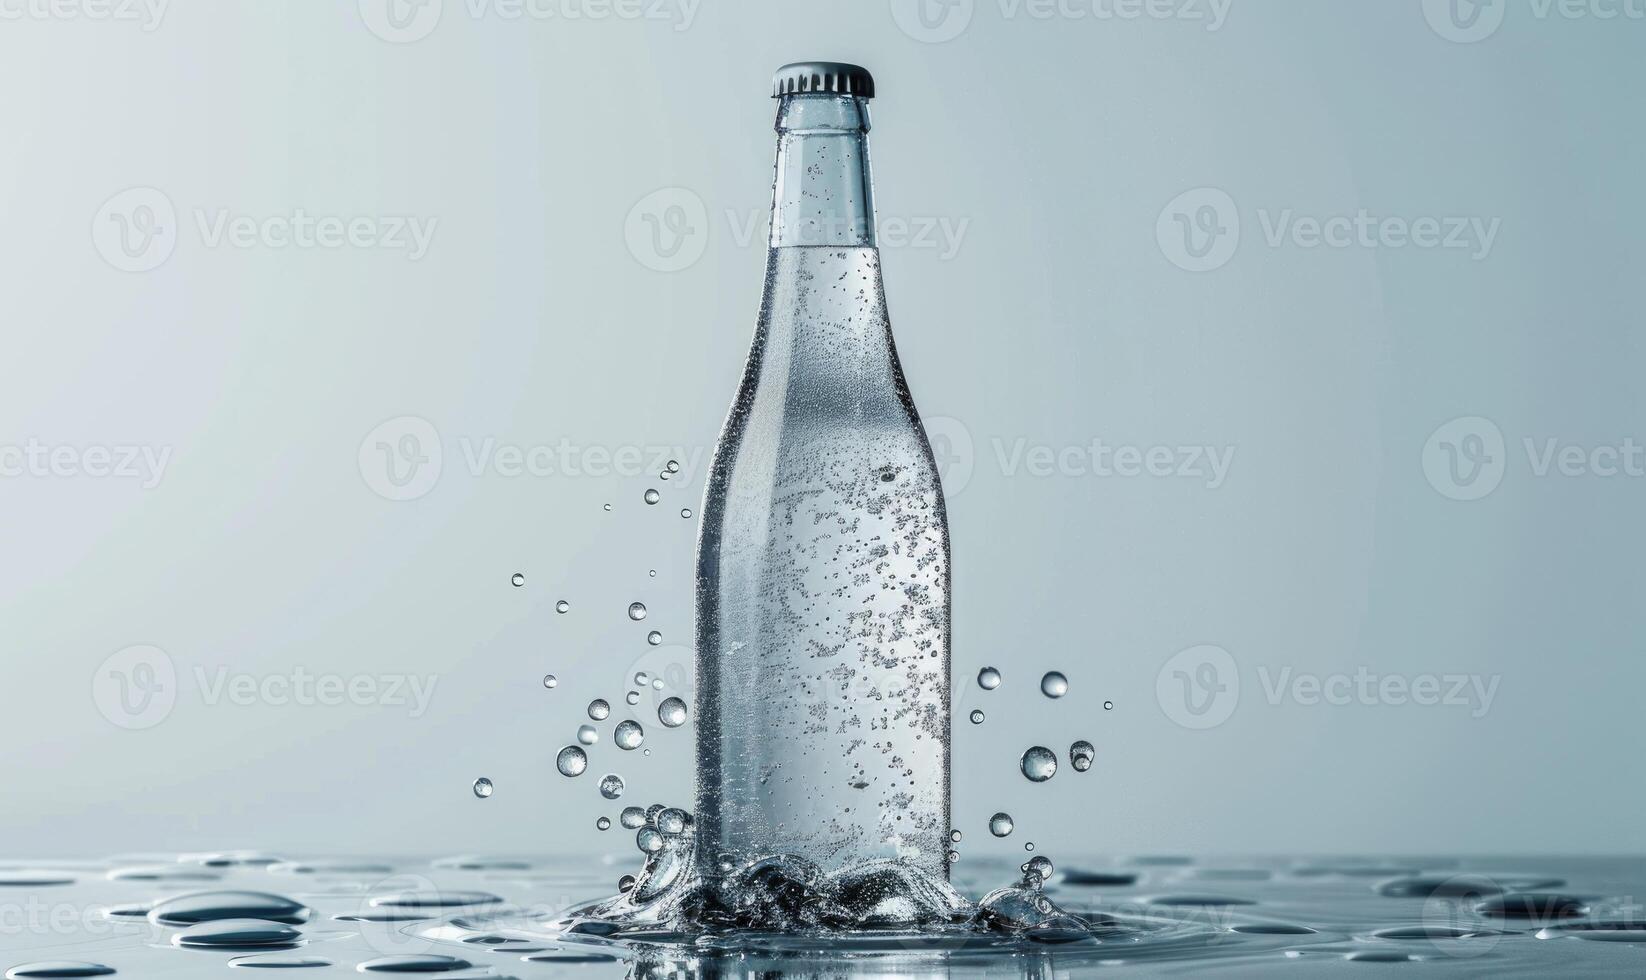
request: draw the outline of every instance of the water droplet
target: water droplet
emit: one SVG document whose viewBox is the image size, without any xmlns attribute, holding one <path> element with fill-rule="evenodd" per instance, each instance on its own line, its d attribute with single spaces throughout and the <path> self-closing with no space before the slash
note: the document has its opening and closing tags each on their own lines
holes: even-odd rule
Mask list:
<svg viewBox="0 0 1646 980">
<path fill-rule="evenodd" d="M 26 978 L 71 978 L 92 977 L 113 975 L 116 971 L 109 967 L 94 963 L 70 961 L 44 961 L 16 966 L 7 971 L 5 975 L 9 980 L 26 980 Z"/>
<path fill-rule="evenodd" d="M 1041 681 L 1041 691 L 1046 697 L 1054 699 L 1060 698 L 1068 693 L 1068 680 L 1060 671 L 1050 671 L 1045 674 Z"/>
<path fill-rule="evenodd" d="M 1049 780 L 1055 774 L 1057 767 L 1057 756 L 1050 749 L 1040 746 L 1033 746 L 1023 754 L 1020 765 L 1024 776 L 1033 782 L 1043 782 Z"/>
<path fill-rule="evenodd" d="M 639 747 L 644 739 L 643 727 L 638 723 L 632 720 L 625 720 L 617 725 L 614 731 L 614 740 L 620 749 L 627 750 L 632 750 Z"/>
<path fill-rule="evenodd" d="M 567 600 L 562 599 L 562 600 L 557 601 L 555 608 L 558 613 L 563 614 L 569 612 L 570 604 Z"/>
<path fill-rule="evenodd" d="M 489 798 L 493 793 L 494 789 L 492 781 L 487 778 L 482 777 L 475 780 L 473 787 L 473 791 L 475 796 L 482 799 Z"/>
<path fill-rule="evenodd" d="M 487 892 L 471 891 L 414 890 L 377 896 L 369 898 L 369 905 L 374 908 L 413 909 L 433 909 L 498 904 L 504 901 L 498 896 Z"/>
<path fill-rule="evenodd" d="M 637 847 L 643 852 L 649 854 L 659 851 L 664 845 L 664 838 L 658 830 L 648 826 L 637 831 L 636 840 Z"/>
<path fill-rule="evenodd" d="M 656 577 L 657 573 L 655 569 L 651 569 L 648 573 L 649 577 Z"/>
<path fill-rule="evenodd" d="M 692 510 L 689 508 L 684 508 L 680 511 L 682 519 L 688 519 L 692 518 L 693 514 Z"/>
<path fill-rule="evenodd" d="M 630 690 L 626 695 L 625 700 L 630 706 L 638 704 L 640 697 L 639 692 Z"/>
<path fill-rule="evenodd" d="M 666 481 L 670 479 L 670 473 L 665 469 L 659 473 L 659 479 Z"/>
<path fill-rule="evenodd" d="M 1034 842 L 1030 841 L 1025 843 L 1024 848 L 1027 851 L 1031 852 L 1035 850 L 1035 846 Z"/>
<path fill-rule="evenodd" d="M 659 721 L 667 728 L 677 728 L 684 724 L 688 716 L 687 706 L 683 700 L 677 697 L 669 697 L 662 702 L 658 708 Z"/>
<path fill-rule="evenodd" d="M 288 969 L 323 968 L 333 966 L 332 961 L 316 957 L 283 956 L 272 954 L 237 957 L 229 960 L 230 967 L 265 969 Z"/>
<path fill-rule="evenodd" d="M 646 825 L 646 815 L 644 810 L 637 806 L 631 806 L 623 809 L 620 815 L 621 826 L 627 829 L 636 830 Z"/>
<path fill-rule="evenodd" d="M 672 473 L 678 473 L 680 470 L 680 465 L 678 461 L 670 459 L 666 464 L 666 471 Z"/>
<path fill-rule="evenodd" d="M 558 681 L 555 675 L 551 674 L 546 674 L 543 679 L 543 686 L 548 689 L 552 689 L 557 687 Z"/>
<path fill-rule="evenodd" d="M 578 741 L 585 746 L 597 744 L 599 738 L 598 731 L 594 726 L 587 724 L 579 725 L 577 732 Z"/>
<path fill-rule="evenodd" d="M 438 954 L 388 955 L 387 956 L 361 963 L 357 969 L 362 972 L 399 973 L 427 973 L 450 972 L 469 969 L 473 965 L 465 960 Z"/>
<path fill-rule="evenodd" d="M 961 831 L 957 829 L 951 831 L 950 838 L 952 842 L 957 843 L 961 842 L 964 839 Z"/>
<path fill-rule="evenodd" d="M 609 774 L 601 778 L 599 789 L 602 796 L 609 800 L 615 800 L 621 797 L 625 788 L 623 780 L 617 774 Z"/>
<path fill-rule="evenodd" d="M 596 826 L 599 831 L 606 831 L 610 829 L 611 825 L 611 821 L 608 817 L 602 816 L 596 820 Z"/>
<path fill-rule="evenodd" d="M 1095 758 L 1095 748 L 1092 743 L 1083 740 L 1072 743 L 1070 750 L 1070 761 L 1074 769 L 1079 772 L 1085 772 L 1089 770 Z"/>
<path fill-rule="evenodd" d="M 970 714 L 970 721 L 975 725 L 981 725 L 985 720 L 985 715 L 983 711 L 979 709 L 974 709 Z"/>
<path fill-rule="evenodd" d="M 1113 710 L 1114 704 L 1112 701 L 1107 700 L 1103 702 L 1103 706 L 1104 710 Z"/>
<path fill-rule="evenodd" d="M 610 714 L 610 707 L 608 702 L 603 699 L 596 699 L 590 702 L 587 711 L 589 717 L 593 720 L 599 721 L 608 718 Z"/>
<path fill-rule="evenodd" d="M 637 601 L 631 603 L 628 609 L 628 615 L 631 620 L 636 621 L 640 621 L 645 619 L 647 615 L 647 607 L 642 603 Z"/>
<path fill-rule="evenodd" d="M 960 859 L 961 856 L 958 851 L 952 849 L 947 852 L 947 860 L 951 863 L 957 863 Z"/>
<path fill-rule="evenodd" d="M 626 893 L 630 891 L 635 887 L 637 880 L 635 876 L 631 874 L 626 874 L 621 876 L 618 882 L 618 888 L 620 893 Z"/>
<path fill-rule="evenodd" d="M 634 684 L 641 686 L 645 686 L 649 680 L 649 675 L 643 671 L 635 673 L 634 678 Z"/>
<path fill-rule="evenodd" d="M 1038 879 L 1043 882 L 1049 880 L 1054 870 L 1052 861 L 1043 855 L 1032 858 L 1022 866 L 1022 870 L 1028 875 Z"/>
<path fill-rule="evenodd" d="M 587 755 L 579 746 L 571 745 L 561 749 L 557 756 L 556 763 L 558 771 L 563 775 L 569 777 L 575 777 L 581 775 L 587 768 Z"/>
<path fill-rule="evenodd" d="M 659 831 L 666 835 L 679 835 L 685 831 L 689 818 L 685 811 L 675 808 L 666 808 L 658 813 L 656 820 Z"/>
<path fill-rule="evenodd" d="M 649 645 L 657 646 L 661 644 L 663 637 L 660 631 L 654 630 L 648 633 L 647 640 Z"/>
<path fill-rule="evenodd" d="M 998 838 L 1004 838 L 1010 835 L 1014 829 L 1014 823 L 1012 817 L 1004 812 L 998 812 L 992 816 L 989 822 L 989 828 L 992 835 Z"/>
<path fill-rule="evenodd" d="M 294 927 L 264 920 L 247 918 L 215 920 L 194 925 L 172 937 L 172 943 L 178 947 L 219 949 L 290 948 L 300 944 L 303 940 L 302 933 Z"/>
<path fill-rule="evenodd" d="M 648 488 L 644 494 L 644 500 L 649 505 L 656 505 L 660 500 L 660 493 L 654 488 Z"/>
<path fill-rule="evenodd" d="M 603 510 L 607 512 L 612 511 L 613 507 L 612 503 L 607 503 L 603 505 Z"/>
<path fill-rule="evenodd" d="M 990 667 L 986 667 L 980 671 L 978 678 L 978 682 L 981 687 L 986 690 L 993 690 L 999 687 L 1002 677 L 1000 673 L 996 668 Z"/>
<path fill-rule="evenodd" d="M 218 920 L 250 919 L 294 925 L 307 921 L 312 911 L 293 899 L 272 893 L 251 891 L 218 891 L 187 894 L 158 903 L 146 914 L 149 921 L 157 925 L 180 927 Z"/>
<path fill-rule="evenodd" d="M 522 587 L 525 583 L 525 576 L 522 574 L 517 572 L 512 575 L 511 580 L 512 585 L 516 587 Z"/>
<path fill-rule="evenodd" d="M 665 685 L 662 676 L 652 678 L 651 686 L 655 691 L 662 691 Z"/>
</svg>

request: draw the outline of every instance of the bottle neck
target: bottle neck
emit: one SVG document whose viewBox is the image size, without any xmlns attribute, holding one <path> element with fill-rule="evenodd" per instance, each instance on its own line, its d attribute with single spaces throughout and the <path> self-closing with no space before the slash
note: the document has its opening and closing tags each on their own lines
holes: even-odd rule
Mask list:
<svg viewBox="0 0 1646 980">
<path fill-rule="evenodd" d="M 805 246 L 875 247 L 876 239 L 872 184 L 867 139 L 870 123 L 867 101 L 856 97 L 825 94 L 785 95 L 780 102 L 776 124 L 778 134 L 770 244 L 774 248 Z"/>
</svg>

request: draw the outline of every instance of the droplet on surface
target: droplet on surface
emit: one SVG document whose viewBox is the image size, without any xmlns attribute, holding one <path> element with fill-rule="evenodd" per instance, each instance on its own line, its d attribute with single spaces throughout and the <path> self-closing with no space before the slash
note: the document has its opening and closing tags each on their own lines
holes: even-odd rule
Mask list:
<svg viewBox="0 0 1646 980">
<path fill-rule="evenodd" d="M 577 735 L 578 741 L 583 745 L 593 745 L 597 743 L 599 738 L 597 729 L 593 725 L 583 724 L 578 728 Z"/>
<path fill-rule="evenodd" d="M 1020 766 L 1024 776 L 1033 782 L 1045 782 L 1055 774 L 1057 767 L 1057 755 L 1044 746 L 1033 746 L 1024 753 L 1021 759 Z"/>
<path fill-rule="evenodd" d="M 25 980 L 25 978 L 71 978 L 105 976 L 115 974 L 115 970 L 104 965 L 79 961 L 44 961 L 13 966 L 4 976 L 9 980 Z"/>
<path fill-rule="evenodd" d="M 691 508 L 684 508 L 680 511 L 682 519 L 690 519 L 693 515 Z"/>
<path fill-rule="evenodd" d="M 503 902 L 500 897 L 490 893 L 477 891 L 437 890 L 414 890 L 376 896 L 369 899 L 369 905 L 374 908 L 413 909 L 453 908 L 496 904 Z"/>
<path fill-rule="evenodd" d="M 1095 748 L 1092 743 L 1084 740 L 1073 742 L 1069 751 L 1071 764 L 1076 771 L 1085 772 L 1089 770 L 1095 758 Z"/>
<path fill-rule="evenodd" d="M 1004 812 L 999 812 L 990 817 L 989 828 L 992 835 L 998 838 L 1008 837 L 1014 830 L 1014 823 L 1012 817 Z"/>
<path fill-rule="evenodd" d="M 649 676 L 646 672 L 643 671 L 635 673 L 634 677 L 634 684 L 641 686 L 645 686 L 649 681 Z"/>
<path fill-rule="evenodd" d="M 689 820 L 688 815 L 682 809 L 670 807 L 657 813 L 656 822 L 659 831 L 666 835 L 677 835 L 684 832 Z"/>
<path fill-rule="evenodd" d="M 639 747 L 644 739 L 644 732 L 642 727 L 639 723 L 632 720 L 626 720 L 619 723 L 614 730 L 614 740 L 618 747 L 624 750 L 632 750 Z"/>
<path fill-rule="evenodd" d="M 644 500 L 649 505 L 656 505 L 660 500 L 660 493 L 654 488 L 648 488 L 644 494 Z"/>
<path fill-rule="evenodd" d="M 272 969 L 326 968 L 333 965 L 330 960 L 314 957 L 304 957 L 264 954 L 262 955 L 237 957 L 229 961 L 229 966 L 239 968 Z"/>
<path fill-rule="evenodd" d="M 631 691 L 626 694 L 625 699 L 628 705 L 637 705 L 640 699 L 640 695 L 638 691 Z"/>
<path fill-rule="evenodd" d="M 656 646 L 661 644 L 663 637 L 660 631 L 653 630 L 648 633 L 647 638 L 648 645 Z"/>
<path fill-rule="evenodd" d="M 645 619 L 647 615 L 647 609 L 645 605 L 639 601 L 635 601 L 630 604 L 628 608 L 628 615 L 631 620 L 636 621 L 640 621 Z"/>
<path fill-rule="evenodd" d="M 522 587 L 525 583 L 525 577 L 523 574 L 516 572 L 511 577 L 511 584 L 516 587 Z"/>
<path fill-rule="evenodd" d="M 1032 858 L 1023 865 L 1022 869 L 1026 875 L 1031 875 L 1043 882 L 1049 880 L 1053 872 L 1053 861 L 1042 855 Z"/>
<path fill-rule="evenodd" d="M 962 831 L 956 829 L 951 831 L 950 836 L 951 841 L 955 843 L 960 843 L 963 839 Z"/>
<path fill-rule="evenodd" d="M 1056 671 L 1050 671 L 1045 674 L 1041 681 L 1041 691 L 1048 698 L 1057 699 L 1066 695 L 1068 691 L 1068 681 L 1063 673 Z"/>
<path fill-rule="evenodd" d="M 605 816 L 602 816 L 597 819 L 596 824 L 597 829 L 601 831 L 606 831 L 610 829 L 611 825 L 611 819 Z"/>
<path fill-rule="evenodd" d="M 574 777 L 581 775 L 587 768 L 587 756 L 583 749 L 574 745 L 570 745 L 561 749 L 557 755 L 556 764 L 558 770 L 563 776 Z"/>
<path fill-rule="evenodd" d="M 484 777 L 475 780 L 473 786 L 473 790 L 475 797 L 483 799 L 488 798 L 493 794 L 494 788 L 492 781 Z"/>
<path fill-rule="evenodd" d="M 1104 710 L 1112 710 L 1115 704 L 1111 701 L 1106 700 L 1103 704 Z"/>
<path fill-rule="evenodd" d="M 558 601 L 555 606 L 557 613 L 564 614 L 570 611 L 570 603 L 566 600 L 563 599 Z"/>
<path fill-rule="evenodd" d="M 636 840 L 637 847 L 643 852 L 649 854 L 659 851 L 664 845 L 664 838 L 658 830 L 648 826 L 637 831 Z"/>
<path fill-rule="evenodd" d="M 460 971 L 470 969 L 473 965 L 468 961 L 453 957 L 436 954 L 411 954 L 387 956 L 361 963 L 358 968 L 361 972 L 396 973 L 434 973 Z"/>
<path fill-rule="evenodd" d="M 610 706 L 608 702 L 603 699 L 596 699 L 590 702 L 587 711 L 589 717 L 593 720 L 599 721 L 604 720 L 610 716 Z"/>
<path fill-rule="evenodd" d="M 970 721 L 975 725 L 981 725 L 985 720 L 985 715 L 983 711 L 979 709 L 973 709 L 970 714 Z"/>
<path fill-rule="evenodd" d="M 687 719 L 688 711 L 687 706 L 683 700 L 677 697 L 669 697 L 662 702 L 658 708 L 659 721 L 667 728 L 677 728 L 684 724 Z"/>
<path fill-rule="evenodd" d="M 646 815 L 644 810 L 637 806 L 624 807 L 620 814 L 620 825 L 626 829 L 636 830 L 646 825 Z"/>
<path fill-rule="evenodd" d="M 672 460 L 667 461 L 665 469 L 670 473 L 678 473 L 680 470 L 680 465 L 678 461 L 670 459 Z"/>
<path fill-rule="evenodd" d="M 978 675 L 978 683 L 984 690 L 994 690 L 999 687 L 1002 679 L 1000 672 L 994 667 L 984 667 Z"/>
<path fill-rule="evenodd" d="M 301 932 L 292 926 L 259 919 L 224 919 L 200 923 L 174 935 L 171 940 L 174 945 L 185 948 L 231 949 L 271 948 L 290 948 L 304 941 Z"/>
<path fill-rule="evenodd" d="M 626 893 L 630 891 L 635 887 L 637 880 L 635 876 L 631 874 L 626 874 L 621 876 L 618 882 L 618 888 L 621 893 Z"/>
<path fill-rule="evenodd" d="M 546 674 L 543 679 L 543 686 L 547 689 L 554 689 L 559 684 L 556 676 L 552 674 Z"/>
<path fill-rule="evenodd" d="M 625 788 L 623 780 L 617 774 L 609 774 L 601 778 L 599 785 L 599 790 L 602 796 L 609 800 L 615 800 L 621 797 Z"/>
<path fill-rule="evenodd" d="M 147 914 L 149 921 L 160 926 L 181 927 L 212 921 L 235 919 L 251 919 L 284 924 L 300 924 L 308 920 L 312 911 L 301 903 L 282 895 L 256 891 L 211 891 L 181 895 L 160 902 L 152 907 Z"/>
</svg>

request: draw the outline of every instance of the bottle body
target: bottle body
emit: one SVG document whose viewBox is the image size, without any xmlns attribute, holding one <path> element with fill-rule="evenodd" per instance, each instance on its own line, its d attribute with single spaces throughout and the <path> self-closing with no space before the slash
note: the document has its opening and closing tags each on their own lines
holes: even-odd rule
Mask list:
<svg viewBox="0 0 1646 980">
<path fill-rule="evenodd" d="M 716 452 L 703 510 L 697 569 L 698 854 L 705 873 L 777 854 L 803 858 L 829 871 L 890 857 L 946 878 L 949 823 L 949 545 L 943 500 L 933 457 L 897 361 L 881 287 L 878 252 L 873 247 L 790 246 L 771 249 L 759 327 L 743 380 Z"/>
</svg>

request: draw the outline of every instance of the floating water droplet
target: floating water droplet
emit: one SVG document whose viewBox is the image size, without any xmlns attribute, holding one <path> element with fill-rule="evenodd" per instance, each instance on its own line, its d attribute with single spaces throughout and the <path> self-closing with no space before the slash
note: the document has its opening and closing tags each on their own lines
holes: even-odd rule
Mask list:
<svg viewBox="0 0 1646 980">
<path fill-rule="evenodd" d="M 628 806 L 621 811 L 620 818 L 621 826 L 627 829 L 636 830 L 646 825 L 646 815 L 644 810 L 637 806 Z"/>
<path fill-rule="evenodd" d="M 231 949 L 276 948 L 286 949 L 299 945 L 303 940 L 302 932 L 292 926 L 259 919 L 222 919 L 197 924 L 173 936 L 171 941 L 176 946 L 187 948 Z"/>
<path fill-rule="evenodd" d="M 554 689 L 559 684 L 556 676 L 552 674 L 546 674 L 543 679 L 543 686 L 547 689 Z"/>
<path fill-rule="evenodd" d="M 574 777 L 581 775 L 587 768 L 587 756 L 583 749 L 574 745 L 570 745 L 561 749 L 557 755 L 556 764 L 558 770 L 563 776 Z"/>
<path fill-rule="evenodd" d="M 656 577 L 657 573 L 655 569 L 651 569 L 648 573 L 649 577 Z"/>
<path fill-rule="evenodd" d="M 411 909 L 452 908 L 497 904 L 503 901 L 499 896 L 487 892 L 469 891 L 414 890 L 377 896 L 369 898 L 369 905 L 374 908 Z"/>
<path fill-rule="evenodd" d="M 275 969 L 325 968 L 333 965 L 332 961 L 316 957 L 303 957 L 263 954 L 261 955 L 237 957 L 229 960 L 229 966 L 241 968 Z"/>
<path fill-rule="evenodd" d="M 621 876 L 618 882 L 618 889 L 620 893 L 626 893 L 630 891 L 635 887 L 637 880 L 635 876 L 631 874 L 626 874 Z"/>
<path fill-rule="evenodd" d="M 1054 699 L 1060 698 L 1068 693 L 1068 681 L 1063 673 L 1056 671 L 1050 671 L 1045 674 L 1041 681 L 1041 691 L 1046 697 Z"/>
<path fill-rule="evenodd" d="M 594 726 L 587 724 L 579 725 L 577 736 L 579 742 L 584 745 L 593 745 L 597 743 L 599 738 L 598 731 Z"/>
<path fill-rule="evenodd" d="M 1107 700 L 1103 702 L 1103 706 L 1104 710 L 1112 710 L 1115 704 L 1111 701 Z"/>
<path fill-rule="evenodd" d="M 657 828 L 665 835 L 678 835 L 684 832 L 689 820 L 688 816 L 683 810 L 671 807 L 658 812 L 656 819 Z"/>
<path fill-rule="evenodd" d="M 253 891 L 218 891 L 192 893 L 171 898 L 154 905 L 147 913 L 148 920 L 155 925 L 179 927 L 220 920 L 249 919 L 292 925 L 300 924 L 308 920 L 312 910 L 292 899 L 278 894 Z"/>
<path fill-rule="evenodd" d="M 617 774 L 609 774 L 601 778 L 599 789 L 602 796 L 609 800 L 615 800 L 621 797 L 625 788 L 623 780 Z"/>
<path fill-rule="evenodd" d="M 645 619 L 647 615 L 647 607 L 639 601 L 635 601 L 630 604 L 628 608 L 628 615 L 631 620 L 636 621 L 640 621 Z"/>
<path fill-rule="evenodd" d="M 596 820 L 596 826 L 599 831 L 606 831 L 610 829 L 611 825 L 611 821 L 608 817 L 602 816 Z"/>
<path fill-rule="evenodd" d="M 632 750 L 638 748 L 644 740 L 644 732 L 642 727 L 638 722 L 631 720 L 625 720 L 617 725 L 614 731 L 614 740 L 618 747 L 624 750 Z"/>
<path fill-rule="evenodd" d="M 1024 848 L 1027 851 L 1031 852 L 1035 850 L 1035 846 L 1034 842 L 1030 841 L 1025 843 Z"/>
<path fill-rule="evenodd" d="M 649 854 L 658 852 L 664 845 L 664 838 L 658 830 L 648 826 L 637 831 L 636 840 L 637 847 L 643 852 Z"/>
<path fill-rule="evenodd" d="M 693 514 L 692 510 L 689 508 L 683 508 L 680 513 L 683 519 L 688 519 L 692 518 Z"/>
<path fill-rule="evenodd" d="M 1033 746 L 1023 754 L 1020 764 L 1021 769 L 1026 778 L 1033 782 L 1043 782 L 1049 780 L 1055 774 L 1057 767 L 1057 756 L 1049 749 L 1042 746 Z"/>
<path fill-rule="evenodd" d="M 449 972 L 471 969 L 472 964 L 465 960 L 438 954 L 388 955 L 387 956 L 361 963 L 357 969 L 362 972 L 399 973 L 426 973 Z"/>
<path fill-rule="evenodd" d="M 523 574 L 516 572 L 511 577 L 511 582 L 514 587 L 522 587 L 525 583 L 525 577 Z"/>
<path fill-rule="evenodd" d="M 661 644 L 663 637 L 660 631 L 654 630 L 648 633 L 647 640 L 649 645 L 657 646 Z"/>
<path fill-rule="evenodd" d="M 662 702 L 658 708 L 659 721 L 667 728 L 678 728 L 686 722 L 688 713 L 687 706 L 683 700 L 677 697 L 669 697 Z"/>
<path fill-rule="evenodd" d="M 978 676 L 978 682 L 981 687 L 986 690 L 993 690 L 999 687 L 1002 677 L 1000 673 L 996 668 L 990 667 L 986 667 L 981 670 Z"/>
<path fill-rule="evenodd" d="M 475 796 L 482 799 L 489 798 L 493 793 L 494 789 L 492 781 L 487 778 L 482 777 L 475 780 L 473 787 L 473 791 Z"/>
<path fill-rule="evenodd" d="M 660 500 L 660 493 L 654 488 L 648 488 L 644 494 L 644 501 L 649 505 L 656 505 Z"/>
<path fill-rule="evenodd" d="M 590 702 L 587 711 L 589 717 L 593 720 L 599 721 L 608 718 L 610 714 L 610 707 L 608 702 L 603 699 L 596 699 Z"/>
<path fill-rule="evenodd" d="M 952 842 L 957 843 L 961 842 L 964 839 L 961 831 L 957 829 L 951 831 L 950 838 Z"/>
<path fill-rule="evenodd" d="M 678 473 L 680 470 L 680 465 L 678 461 L 670 459 L 672 460 L 667 461 L 665 469 L 671 473 Z"/>
<path fill-rule="evenodd" d="M 112 968 L 95 963 L 71 961 L 45 961 L 20 965 L 9 969 L 4 976 L 9 980 L 26 980 L 26 978 L 73 978 L 92 977 L 113 975 L 116 971 Z"/>
<path fill-rule="evenodd" d="M 640 699 L 640 695 L 638 691 L 631 691 L 626 694 L 625 699 L 628 705 L 637 705 Z"/>
<path fill-rule="evenodd" d="M 1081 740 L 1073 743 L 1070 749 L 1070 761 L 1074 769 L 1079 772 L 1085 772 L 1089 770 L 1095 758 L 1095 747 L 1088 741 Z"/>
<path fill-rule="evenodd" d="M 1054 870 L 1052 861 L 1043 855 L 1034 857 L 1021 866 L 1024 873 L 1043 882 L 1049 880 Z"/>
<path fill-rule="evenodd" d="M 1014 823 L 1012 817 L 1004 812 L 999 812 L 990 817 L 989 828 L 992 835 L 998 838 L 1004 838 L 1010 835 L 1014 829 Z"/>
<path fill-rule="evenodd" d="M 985 720 L 985 715 L 983 711 L 979 709 L 973 709 L 970 714 L 970 721 L 975 725 L 981 725 Z"/>
<path fill-rule="evenodd" d="M 563 599 L 558 601 L 555 606 L 557 613 L 564 614 L 570 611 L 570 603 L 566 600 Z"/>
</svg>

